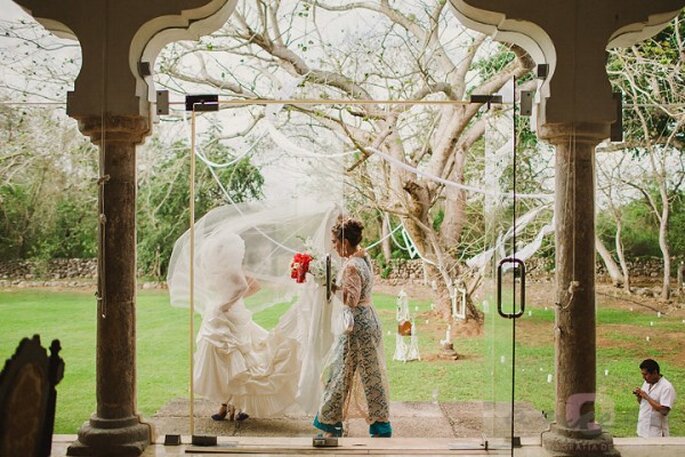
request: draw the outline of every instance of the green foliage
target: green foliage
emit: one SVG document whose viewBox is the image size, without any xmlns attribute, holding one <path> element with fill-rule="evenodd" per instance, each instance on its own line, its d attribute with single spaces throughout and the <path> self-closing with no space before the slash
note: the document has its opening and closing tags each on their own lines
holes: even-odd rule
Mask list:
<svg viewBox="0 0 685 457">
<path fill-rule="evenodd" d="M 0 108 L 0 139 L 5 143 L 0 155 L 2 169 L 0 191 L 0 255 L 5 260 L 29 258 L 45 261 L 56 258 L 91 258 L 97 255 L 98 210 L 97 205 L 98 152 L 94 146 L 78 132 L 75 122 L 60 112 L 48 107 L 40 107 L 31 110 Z M 181 140 L 167 145 L 154 136 L 147 146 L 139 148 L 138 171 L 137 228 L 139 269 L 145 274 L 160 278 L 164 275 L 174 242 L 188 228 L 189 184 L 189 146 Z M 246 157 L 231 166 L 217 170 L 217 177 L 233 201 L 239 202 L 261 198 L 264 180 L 259 171 Z M 225 203 L 226 199 L 207 166 L 198 161 L 196 173 L 196 216 L 201 216 L 213 207 Z M 221 129 L 217 126 L 210 126 L 199 147 L 211 161 L 224 162 L 232 161 L 234 154 L 220 142 Z"/>
<path fill-rule="evenodd" d="M 621 208 L 623 225 L 622 236 L 625 255 L 629 258 L 650 258 L 661 257 L 658 238 L 658 223 L 651 209 L 643 198 L 631 202 Z M 671 214 L 669 220 L 668 240 L 672 254 L 681 259 L 685 250 L 685 206 L 683 202 L 683 193 L 681 192 L 674 201 L 671 207 Z M 607 213 L 599 213 L 597 217 L 597 234 L 611 252 L 615 252 L 615 242 L 614 238 L 616 227 L 615 221 Z M 673 268 L 677 267 L 674 263 Z"/>
<path fill-rule="evenodd" d="M 5 259 L 31 258 L 40 259 L 65 258 L 88 258 L 96 256 L 97 222 L 97 212 L 94 199 L 95 189 L 91 189 L 91 194 L 65 192 L 48 206 L 38 205 L 35 211 L 31 211 L 31 197 L 26 186 L 17 186 L 7 185 L 0 188 L 0 199 L 3 203 L 0 209 L 0 255 Z"/>
<path fill-rule="evenodd" d="M 651 210 L 643 200 L 637 200 L 630 203 L 623 208 L 623 212 L 625 220 L 625 225 L 623 231 L 623 244 L 627 256 L 632 257 L 659 257 L 661 255 L 658 244 L 658 225 Z"/>
<path fill-rule="evenodd" d="M 55 205 L 55 218 L 51 231 L 44 236 L 39 244 L 40 256 L 44 258 L 90 258 L 97 256 L 97 207 L 94 197 L 97 188 L 93 182 L 88 194 L 82 194 L 72 195 L 67 198 L 60 199 Z"/>
<path fill-rule="evenodd" d="M 389 277 L 393 269 L 391 264 L 385 261 L 384 257 L 381 253 L 374 258 L 374 260 L 379 269 L 379 274 L 381 278 L 386 279 Z"/>
<path fill-rule="evenodd" d="M 61 257 L 90 257 L 94 256 L 97 226 L 96 211 L 96 154 L 93 146 L 79 134 L 74 121 L 48 107 L 41 107 L 16 109 L 5 106 L 0 112 L 0 140 L 5 145 L 0 153 L 0 164 L 4 165 L 0 173 L 0 231 L 0 255 L 6 260 L 22 258 L 47 259 Z"/>
<path fill-rule="evenodd" d="M 27 255 L 28 248 L 31 244 L 32 234 L 26 232 L 23 226 L 19 223 L 27 209 L 30 197 L 25 186 L 15 185 L 0 186 L 0 256 L 4 259 L 13 259 L 23 257 Z"/>
<path fill-rule="evenodd" d="M 189 201 L 190 149 L 185 141 L 178 141 L 167 146 L 156 138 L 152 140 L 149 152 L 159 159 L 153 163 L 153 168 L 140 178 L 139 186 L 137 223 L 138 241 L 138 268 L 143 274 L 161 278 L 165 276 L 174 242 L 189 228 Z M 221 182 L 232 201 L 241 202 L 261 198 L 264 179 L 258 169 L 245 157 L 230 166 L 216 170 L 217 179 Z M 197 165 L 195 181 L 195 207 L 196 217 L 200 217 L 212 208 L 226 203 L 226 198 L 207 166 L 201 162 Z M 220 129 L 215 126 L 208 130 L 208 136 L 200 145 L 200 149 L 209 160 L 221 163 L 233 160 L 235 155 L 219 141 Z"/>
<path fill-rule="evenodd" d="M 364 236 L 367 241 L 372 242 L 381 238 L 383 234 L 380 228 L 384 218 L 375 211 L 371 212 L 364 212 L 362 207 L 355 211 L 363 221 L 365 226 Z M 393 238 L 400 243 L 404 243 L 401 230 L 397 230 L 389 240 L 391 251 L 390 259 L 410 259 L 409 253 L 405 250 L 401 249 L 393 240 Z M 379 273 L 383 278 L 387 278 L 392 272 L 392 267 L 387 264 L 381 248 L 381 244 L 379 244 L 370 251 L 380 269 Z M 396 217 L 390 215 L 390 229 L 395 229 L 400 222 Z"/>
<path fill-rule="evenodd" d="M 622 240 L 624 247 L 624 253 L 628 259 L 635 258 L 658 258 L 662 256 L 659 246 L 658 233 L 658 222 L 652 210 L 643 197 L 630 202 L 621 208 L 621 215 L 623 227 L 622 232 Z M 674 198 L 670 208 L 669 227 L 667 238 L 673 256 L 680 260 L 684 260 L 685 244 L 685 207 L 684 200 L 685 194 L 681 191 Z M 606 212 L 600 212 L 597 216 L 597 222 L 596 226 L 597 234 L 611 252 L 615 254 L 615 241 L 616 223 L 610 214 Z M 672 263 L 672 269 L 677 268 L 677 263 Z"/>
<path fill-rule="evenodd" d="M 622 208 L 622 219 L 623 223 L 622 240 L 626 257 L 630 258 L 651 257 L 660 257 L 661 255 L 658 243 L 658 225 L 650 208 L 644 200 L 640 199 L 631 202 Z M 616 226 L 615 222 L 609 215 L 600 213 L 598 217 L 597 232 L 607 248 L 615 254 L 615 234 Z"/>
<path fill-rule="evenodd" d="M 673 254 L 677 255 L 681 260 L 685 260 L 685 192 L 681 191 L 674 200 L 670 210 L 672 211 L 669 222 L 670 229 L 668 235 L 668 241 Z"/>
<path fill-rule="evenodd" d="M 435 213 L 433 217 L 433 228 L 436 232 L 439 231 L 441 226 L 444 219 L 445 213 L 444 208 L 440 207 Z"/>
<path fill-rule="evenodd" d="M 477 71 L 483 80 L 486 80 L 501 72 L 505 67 L 515 59 L 515 54 L 504 45 L 498 44 L 496 52 L 491 53 L 481 58 L 474 61 L 473 66 L 473 70 Z"/>
<path fill-rule="evenodd" d="M 595 227 L 596 235 L 603 241 L 606 246 L 610 246 L 614 244 L 615 227 L 615 223 L 613 217 L 606 211 L 599 211 L 596 216 L 596 222 Z"/>
</svg>

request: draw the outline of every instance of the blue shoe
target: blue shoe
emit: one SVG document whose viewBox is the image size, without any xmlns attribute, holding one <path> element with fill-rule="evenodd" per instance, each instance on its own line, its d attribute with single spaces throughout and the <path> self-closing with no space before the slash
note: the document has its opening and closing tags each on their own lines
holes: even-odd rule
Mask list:
<svg viewBox="0 0 685 457">
<path fill-rule="evenodd" d="M 392 436 L 392 428 L 389 422 L 375 422 L 369 426 L 369 432 L 371 437 L 388 437 L 388 438 Z"/>
<path fill-rule="evenodd" d="M 334 437 L 342 437 L 343 433 L 343 429 L 342 422 L 339 422 L 335 424 L 325 424 L 318 421 L 318 414 L 313 421 L 313 425 L 317 428 L 327 433 L 329 433 Z"/>
</svg>

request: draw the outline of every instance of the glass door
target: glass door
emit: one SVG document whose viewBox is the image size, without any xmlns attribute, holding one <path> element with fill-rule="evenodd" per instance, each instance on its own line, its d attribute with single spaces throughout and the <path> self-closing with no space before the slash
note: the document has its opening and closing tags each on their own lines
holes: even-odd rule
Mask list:
<svg viewBox="0 0 685 457">
<path fill-rule="evenodd" d="M 483 413 L 484 446 L 490 449 L 511 449 L 518 444 L 515 428 L 515 357 L 516 319 L 523 314 L 525 283 L 525 268 L 523 262 L 517 258 L 517 212 L 515 188 L 516 167 L 514 149 L 514 106 L 494 105 L 482 115 L 486 117 L 487 126 L 484 138 L 484 173 L 485 187 L 490 191 L 484 195 L 483 210 L 486 243 L 488 255 L 484 262 L 484 294 L 482 300 L 482 309 L 485 321 L 484 328 L 487 368 L 489 377 L 485 383 L 486 389 Z"/>
<path fill-rule="evenodd" d="M 408 198 L 407 182 L 435 189 L 453 187 L 466 192 L 469 208 L 480 208 L 482 216 L 473 218 L 480 234 L 478 251 L 468 253 L 467 265 L 483 277 L 474 308 L 481 313 L 484 334 L 481 357 L 485 362 L 476 396 L 482 403 L 482 436 L 478 442 L 449 444 L 452 449 L 511 449 L 513 440 L 513 408 L 512 397 L 515 329 L 513 315 L 521 315 L 524 280 L 522 264 L 511 259 L 516 241 L 514 186 L 512 104 L 483 105 L 481 116 L 487 127 L 481 144 L 481 163 L 468 169 L 481 174 L 467 184 L 435 175 L 419 159 L 414 163 L 411 156 L 429 149 L 431 137 L 420 124 L 433 125 L 435 117 L 464 102 L 374 101 L 375 116 L 391 118 L 393 109 L 398 113 L 394 131 L 380 142 L 372 140 L 369 118 L 359 115 L 372 102 L 305 100 L 267 100 L 251 103 L 211 97 L 191 98 L 183 113 L 177 111 L 173 131 L 183 133 L 192 159 L 193 221 L 202 231 L 226 224 L 219 220 L 227 217 L 246 245 L 243 267 L 258 277 L 263 286 L 259 293 L 243 301 L 257 324 L 269 331 L 278 327 L 303 294 L 315 292 L 291 287 L 296 283 L 288 278 L 295 254 L 308 253 L 318 258 L 332 250 L 327 243 L 332 215 L 345 213 L 363 219 L 374 209 Z M 447 281 L 453 319 L 467 318 L 471 290 L 449 274 L 451 269 L 439 249 L 417 233 L 417 223 L 398 209 L 391 217 L 420 261 L 444 275 L 433 276 L 433 283 Z M 205 278 L 196 272 L 193 285 L 187 284 L 189 296 L 194 293 L 190 345 L 195 354 L 197 333 L 202 332 L 203 300 L 207 300 Z M 190 430 L 210 428 L 211 404 L 204 400 L 205 394 L 193 382 L 190 406 Z M 332 336 L 325 331 L 308 350 L 317 352 L 302 360 L 321 360 L 332 343 Z M 325 312 L 317 316 L 316 325 L 331 328 L 334 324 L 335 307 L 324 299 Z M 378 246 L 384 233 L 368 223 L 366 244 Z M 197 246 L 184 255 L 197 259 L 203 240 L 196 235 Z M 459 395 L 443 401 L 460 402 L 474 397 Z M 304 365 L 303 369 L 315 374 L 321 367 Z M 308 413 L 314 415 L 317 405 L 310 401 Z M 313 329 L 294 326 L 307 334 Z M 216 213 L 215 221 L 208 220 L 206 215 Z M 270 202 L 261 213 L 259 208 L 265 201 Z M 338 259 L 332 255 L 333 270 Z M 363 136 L 365 144 L 354 141 Z M 249 186 L 259 182 L 258 189 Z M 196 370 L 197 359 L 190 370 Z M 394 340 L 387 338 L 386 347 Z"/>
</svg>

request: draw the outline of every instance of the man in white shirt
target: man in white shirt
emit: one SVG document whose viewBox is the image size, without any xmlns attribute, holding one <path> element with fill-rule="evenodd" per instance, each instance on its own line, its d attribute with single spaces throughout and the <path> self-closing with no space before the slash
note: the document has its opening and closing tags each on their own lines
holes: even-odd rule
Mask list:
<svg viewBox="0 0 685 457">
<path fill-rule="evenodd" d="M 642 386 L 633 390 L 639 404 L 639 413 L 637 425 L 637 433 L 639 437 L 647 438 L 652 437 L 669 437 L 668 415 L 676 398 L 676 393 L 671 383 L 660 374 L 660 368 L 657 362 L 651 359 L 646 359 L 639 365 L 644 381 Z"/>
</svg>

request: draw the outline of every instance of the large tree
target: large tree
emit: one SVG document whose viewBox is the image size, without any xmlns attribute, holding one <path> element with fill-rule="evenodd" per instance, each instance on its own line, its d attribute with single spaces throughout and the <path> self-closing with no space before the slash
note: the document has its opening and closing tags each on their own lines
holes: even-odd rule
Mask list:
<svg viewBox="0 0 685 457">
<path fill-rule="evenodd" d="M 625 165 L 631 162 L 631 156 L 619 150 L 600 154 L 597 158 L 598 184 L 598 193 L 601 202 L 600 206 L 607 209 L 601 212 L 598 222 L 600 231 L 606 231 L 607 220 L 611 220 L 612 226 L 613 250 L 609 250 L 604 244 L 601 233 L 596 234 L 596 248 L 607 269 L 609 275 L 615 287 L 623 287 L 627 293 L 631 293 L 630 273 L 627 262 L 624 246 L 624 207 L 637 197 L 635 193 L 627 183 L 634 177 L 627 171 L 635 166 Z M 617 256 L 618 265 L 614 259 L 613 253 Z"/>
<path fill-rule="evenodd" d="M 634 177 L 628 177 L 625 182 L 639 191 L 653 212 L 659 226 L 659 245 L 663 260 L 662 299 L 668 299 L 670 295 L 671 253 L 668 238 L 669 221 L 673 199 L 679 195 L 679 190 L 685 175 L 682 153 L 685 149 L 685 61 L 685 11 L 671 25 L 650 39 L 630 48 L 612 51 L 608 72 L 614 85 L 624 94 L 625 108 L 624 123 L 626 142 L 613 148 L 621 148 L 640 159 L 630 162 L 637 167 L 631 170 Z"/>
<path fill-rule="evenodd" d="M 0 142 L 3 146 L 0 152 L 0 255 L 5 259 L 33 257 L 45 258 L 60 257 L 87 257 L 95 254 L 96 216 L 96 169 L 97 161 L 93 146 L 79 133 L 75 122 L 50 107 L 0 105 Z M 8 100 L 7 96 L 0 99 Z"/>
<path fill-rule="evenodd" d="M 519 47 L 501 48 L 480 35 L 462 28 L 445 2 L 400 3 L 383 0 L 357 2 L 283 1 L 242 1 L 224 28 L 197 44 L 180 43 L 167 49 L 159 58 L 160 83 L 218 92 L 224 97 L 252 101 L 282 97 L 285 92 L 290 98 L 339 100 L 343 103 L 314 106 L 293 104 L 285 106 L 278 128 L 292 138 L 308 137 L 309 144 L 327 147 L 315 132 L 330 131 L 343 138 L 347 148 L 356 152 L 345 161 L 347 189 L 356 190 L 351 197 L 358 205 L 400 220 L 423 260 L 428 277 L 437 287 L 436 307 L 445 318 L 451 316 L 450 293 L 464 272 L 458 253 L 464 230 L 468 196 L 463 189 L 425 178 L 428 174 L 444 180 L 465 184 L 468 166 L 489 120 L 478 104 L 461 103 L 471 94 L 492 95 L 515 77 L 525 76 L 534 63 Z M 263 109 L 249 109 L 252 124 L 256 125 L 265 117 Z M 480 313 L 469 299 L 467 318 L 481 319 Z M 428 101 L 456 103 L 424 105 Z"/>
</svg>

